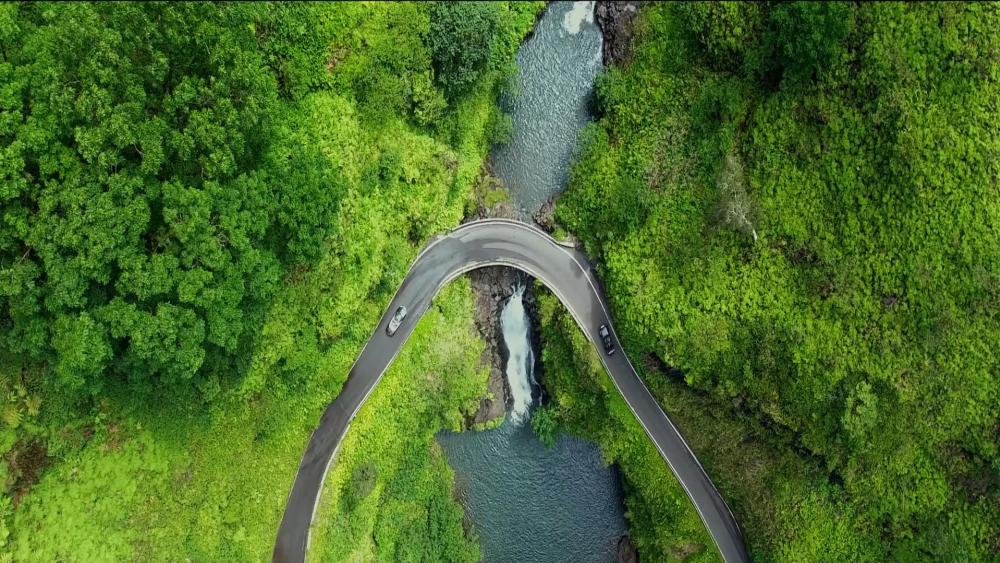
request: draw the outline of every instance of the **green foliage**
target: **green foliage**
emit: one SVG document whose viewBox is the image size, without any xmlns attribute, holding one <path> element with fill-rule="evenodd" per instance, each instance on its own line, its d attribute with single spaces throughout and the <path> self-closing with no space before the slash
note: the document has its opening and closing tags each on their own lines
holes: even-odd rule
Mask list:
<svg viewBox="0 0 1000 563">
<path fill-rule="evenodd" d="M 416 76 L 413 85 L 413 94 L 414 116 L 418 124 L 425 126 L 430 126 L 436 123 L 443 117 L 447 104 L 442 92 L 434 86 L 430 72 L 425 72 Z"/>
<path fill-rule="evenodd" d="M 779 61 L 786 71 L 794 76 L 810 76 L 832 66 L 842 65 L 845 52 L 844 41 L 854 28 L 854 7 L 845 2 L 816 2 L 799 1 L 776 4 L 771 10 L 770 18 L 775 30 Z"/>
<path fill-rule="evenodd" d="M 0 344 L 19 353 L 0 353 L 0 376 L 22 374 L 9 380 L 20 425 L 0 425 L 6 460 L 32 443 L 42 446 L 48 465 L 23 491 L 11 516 L 0 495 L 0 532 L 17 561 L 246 561 L 267 559 L 304 444 L 427 237 L 458 224 L 484 156 L 499 74 L 489 73 L 458 103 L 444 106 L 436 86 L 423 103 L 410 98 L 412 81 L 433 76 L 426 41 L 429 7 L 414 3 L 343 4 L 0 5 L 0 140 L 0 170 L 20 183 L 0 182 Z M 485 392 L 467 285 L 457 282 L 436 302 L 371 401 L 388 396 L 404 416 L 394 432 L 365 432 L 387 418 L 361 413 L 348 439 L 378 437 L 353 452 L 345 445 L 331 473 L 341 479 L 325 498 L 338 498 L 355 467 L 371 461 L 375 471 L 358 470 L 356 510 L 371 511 L 374 499 L 385 500 L 378 540 L 382 559 L 478 559 L 474 540 L 464 536 L 447 466 L 428 438 L 441 427 L 456 428 L 476 396 Z M 511 58 L 540 6 L 503 6 L 502 55 Z M 404 53 L 406 76 L 383 93 L 393 103 L 374 112 L 376 102 L 361 95 L 364 76 L 394 72 L 383 65 Z M 25 253 L 24 242 L 42 212 L 57 231 L 32 234 L 63 237 L 46 249 L 59 260 L 45 261 L 38 246 Z M 82 294 L 46 287 L 52 279 L 81 278 Z M 162 120 L 134 151 L 127 135 Z M 432 128 L 420 123 L 421 108 L 440 112 Z M 94 222 L 114 228 L 92 240 L 86 227 Z M 317 530 L 338 526 L 336 511 L 317 522 Z M 76 132 L 91 132 L 85 143 L 96 155 L 82 155 Z M 95 401 L 76 401 L 77 389 L 100 393 Z M 39 155 L 36 169 L 11 157 Z M 213 400 L 208 406 L 187 394 L 194 391 Z M 43 363 L 31 361 L 31 350 L 42 350 Z M 65 169 L 80 181 L 62 183 Z M 18 471 L 8 463 L 8 487 Z M 33 196 L 49 207 L 30 207 Z M 106 361 L 103 374 L 88 373 Z"/>
<path fill-rule="evenodd" d="M 461 2 L 434 2 L 431 8 L 429 44 L 432 54 L 437 79 L 450 99 L 455 99 L 468 92 L 471 86 L 479 80 L 490 67 L 493 60 L 496 42 L 501 29 L 500 20 L 500 6 L 493 2 Z"/>
<path fill-rule="evenodd" d="M 487 138 L 491 144 L 501 144 L 510 141 L 513 131 L 513 124 L 511 116 L 498 109 L 493 113 L 487 125 Z"/>
<path fill-rule="evenodd" d="M 460 429 L 464 419 L 475 410 L 486 383 L 487 372 L 476 364 L 482 347 L 471 327 L 473 306 L 467 281 L 463 279 L 448 287 L 418 324 L 414 334 L 354 421 L 327 479 L 318 515 L 322 524 L 314 533 L 311 552 L 321 560 L 428 561 L 479 561 L 480 555 L 478 544 L 462 532 L 462 509 L 452 501 L 453 475 L 433 435 L 441 428 Z"/>
<path fill-rule="evenodd" d="M 6 87 L 0 95 L 0 137 L 3 141 L 0 243 L 0 336 L 5 352 L 51 363 L 64 389 L 97 392 L 111 375 L 147 386 L 198 385 L 207 399 L 220 378 L 232 378 L 242 372 L 238 352 L 255 338 L 262 315 L 285 270 L 318 259 L 342 190 L 337 175 L 313 148 L 282 129 L 297 119 L 294 108 L 280 99 L 296 99 L 317 82 L 323 58 L 286 48 L 297 41 L 312 8 L 287 6 L 180 4 L 36 4 L 19 6 L 0 70 Z"/>
<path fill-rule="evenodd" d="M 802 467 L 779 467 L 727 484 L 737 498 L 756 488 L 777 499 L 778 521 L 757 512 L 755 499 L 735 506 L 753 548 L 763 559 L 810 560 L 816 558 L 986 560 L 997 546 L 1000 454 L 997 444 L 1000 365 L 990 343 L 1000 340 L 1000 243 L 996 180 L 1000 175 L 996 113 L 1000 10 L 995 4 L 780 4 L 767 6 L 761 34 L 738 34 L 732 30 L 757 29 L 757 15 L 739 15 L 740 7 L 653 5 L 643 12 L 630 67 L 611 70 L 598 85 L 605 116 L 585 137 L 556 214 L 599 262 L 625 346 L 634 355 L 652 354 L 684 372 L 686 384 L 763 422 L 775 458 L 796 450 L 825 477 L 804 479 Z M 693 43 L 687 30 L 692 13 L 714 14 L 697 31 L 712 41 Z M 717 65 L 711 61 L 724 49 L 743 51 L 745 65 Z M 758 481 L 798 482 L 802 487 L 781 495 Z M 712 475 L 726 484 L 725 470 Z"/>
<path fill-rule="evenodd" d="M 64 316 L 57 318 L 53 324 L 52 346 L 56 354 L 54 372 L 61 385 L 70 390 L 80 389 L 89 375 L 100 372 L 111 356 L 111 349 L 108 344 L 106 330 L 95 322 L 89 314 L 85 312 L 74 318 Z"/>
<path fill-rule="evenodd" d="M 687 2 L 680 8 L 687 28 L 699 41 L 714 68 L 723 69 L 727 68 L 732 69 L 739 68 L 748 48 L 758 41 L 764 25 L 764 6 L 760 3 L 729 1 L 705 1 L 701 2 Z"/>
<path fill-rule="evenodd" d="M 429 7 L 421 3 L 402 3 L 391 10 L 356 4 L 325 12 L 332 35 L 331 47 L 327 67 L 334 71 L 332 83 L 348 88 L 354 93 L 367 121 L 383 122 L 395 116 L 404 115 L 413 108 L 418 122 L 425 125 L 440 117 L 444 106 L 443 94 L 431 84 L 431 54 L 424 38 L 429 34 Z"/>
<path fill-rule="evenodd" d="M 356 506 L 362 501 L 371 493 L 375 486 L 377 477 L 377 467 L 374 463 L 369 461 L 355 467 L 352 473 L 350 485 L 350 491 L 347 497 L 350 506 Z"/>
<path fill-rule="evenodd" d="M 631 536 L 643 558 L 656 561 L 717 561 L 717 556 L 696 512 L 677 481 L 669 476 L 669 469 L 608 377 L 592 346 L 553 295 L 545 293 L 540 296 L 540 323 L 544 345 L 543 358 L 545 372 L 544 383 L 552 395 L 552 403 L 532 413 L 532 427 L 544 443 L 546 437 L 554 441 L 553 431 L 560 426 L 597 443 L 607 461 L 621 466 Z M 679 555 L 690 551 L 696 554 L 690 557 Z"/>
<path fill-rule="evenodd" d="M 548 406 L 538 407 L 532 414 L 531 419 L 531 426 L 533 431 L 541 443 L 550 448 L 553 447 L 556 441 L 558 432 L 558 424 L 556 415 L 553 409 Z"/>
<path fill-rule="evenodd" d="M 120 529 L 129 521 L 127 507 L 140 505 L 149 493 L 144 487 L 164 488 L 167 467 L 164 452 L 151 441 L 148 434 L 134 427 L 127 429 L 138 434 L 124 444 L 106 440 L 102 448 L 90 448 L 71 458 L 71 462 L 58 466 L 37 486 L 35 494 L 46 497 L 46 502 L 23 501 L 14 514 L 14 532 L 13 553 L 17 561 L 75 560 L 82 561 L 114 561 L 129 558 L 135 544 L 141 543 L 145 534 L 156 530 L 129 529 L 124 534 Z M 32 523 L 31 534 L 19 533 L 27 521 Z M 52 533 L 58 534 L 59 541 L 52 541 Z"/>
</svg>

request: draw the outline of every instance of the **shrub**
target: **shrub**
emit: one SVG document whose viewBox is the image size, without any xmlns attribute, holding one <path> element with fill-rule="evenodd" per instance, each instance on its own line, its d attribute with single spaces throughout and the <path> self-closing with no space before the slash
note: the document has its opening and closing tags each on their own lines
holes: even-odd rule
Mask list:
<svg viewBox="0 0 1000 563">
<path fill-rule="evenodd" d="M 854 9 L 849 3 L 839 2 L 790 2 L 779 4 L 773 8 L 770 18 L 776 32 L 776 51 L 786 75 L 796 78 L 807 78 L 837 63 L 845 51 L 844 41 L 854 27 Z"/>
<path fill-rule="evenodd" d="M 495 43 L 500 32 L 500 14 L 498 5 L 491 2 L 436 2 L 431 9 L 431 26 L 429 40 L 437 80 L 443 87 L 448 98 L 454 99 L 468 92 L 473 84 L 490 68 Z"/>
<path fill-rule="evenodd" d="M 546 447 L 551 448 L 555 444 L 558 431 L 558 424 L 553 407 L 546 406 L 537 409 L 532 413 L 531 422 L 532 429 L 538 438 Z"/>
<path fill-rule="evenodd" d="M 746 50 L 759 39 L 763 25 L 762 7 L 756 3 L 712 1 L 714 2 L 691 2 L 683 4 L 681 11 L 688 29 L 696 37 L 708 56 L 711 65 L 718 69 L 738 69 L 743 60 Z"/>
</svg>

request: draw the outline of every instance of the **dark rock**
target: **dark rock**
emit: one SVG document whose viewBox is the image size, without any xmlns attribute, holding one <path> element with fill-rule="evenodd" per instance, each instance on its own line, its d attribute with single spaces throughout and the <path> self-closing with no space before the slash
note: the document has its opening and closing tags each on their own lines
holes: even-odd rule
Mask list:
<svg viewBox="0 0 1000 563">
<path fill-rule="evenodd" d="M 595 9 L 595 18 L 603 36 L 603 60 L 605 65 L 620 64 L 626 64 L 631 54 L 631 46 L 634 29 L 633 28 L 634 19 L 642 5 L 643 1 L 597 1 Z"/>
<path fill-rule="evenodd" d="M 534 373 L 536 381 L 540 381 L 541 365 L 541 339 L 538 327 L 538 306 L 532 279 L 524 273 L 509 267 L 492 266 L 475 270 L 469 273 L 475 301 L 474 323 L 487 346 L 480 363 L 491 366 L 488 384 L 489 396 L 482 399 L 476 413 L 466 421 L 467 425 L 479 425 L 503 417 L 512 403 L 509 386 L 504 371 L 508 354 L 503 342 L 500 317 L 503 307 L 518 285 L 524 285 L 523 304 L 530 321 L 531 331 L 530 339 L 535 353 Z M 507 190 L 493 174 L 491 161 L 487 159 L 479 175 L 474 191 L 475 206 L 465 220 L 492 218 L 520 219 L 517 210 L 508 197 L 488 204 L 485 195 L 491 190 Z M 549 201 L 543 208 L 548 207 L 549 224 L 554 225 L 551 218 L 555 202 Z"/>
<path fill-rule="evenodd" d="M 534 378 L 540 381 L 541 366 L 541 339 L 538 327 L 538 303 L 531 277 L 511 267 L 492 266 L 473 270 L 469 274 L 475 299 L 475 309 L 474 318 L 476 326 L 487 345 L 480 363 L 491 366 L 488 383 L 489 397 L 483 398 L 477 411 L 467 422 L 470 426 L 482 424 L 504 416 L 512 402 L 509 386 L 504 371 L 508 355 L 503 339 L 500 317 L 503 308 L 518 285 L 524 285 L 523 303 L 530 322 L 531 330 L 530 339 L 535 352 Z"/>
<path fill-rule="evenodd" d="M 554 216 L 555 208 L 555 199 L 550 197 L 532 216 L 536 224 L 545 231 L 551 234 L 555 228 L 555 220 Z"/>
<path fill-rule="evenodd" d="M 623 535 L 620 539 L 618 543 L 615 562 L 620 563 L 638 563 L 638 555 L 636 547 L 630 535 Z"/>
<path fill-rule="evenodd" d="M 490 366 L 488 385 L 489 396 L 481 400 L 478 410 L 469 422 L 473 424 L 481 424 L 504 416 L 511 399 L 509 387 L 503 372 L 506 356 L 499 320 L 503 303 L 512 294 L 517 278 L 517 271 L 511 268 L 499 267 L 488 267 L 475 270 L 469 273 L 475 301 L 475 309 L 474 318 L 477 329 L 487 346 L 481 359 L 482 364 Z"/>
</svg>

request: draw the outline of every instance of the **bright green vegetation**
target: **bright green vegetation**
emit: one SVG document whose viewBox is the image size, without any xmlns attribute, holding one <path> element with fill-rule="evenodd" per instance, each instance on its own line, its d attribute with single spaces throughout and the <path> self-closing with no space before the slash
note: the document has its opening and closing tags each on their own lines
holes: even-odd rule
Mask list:
<svg viewBox="0 0 1000 563">
<path fill-rule="evenodd" d="M 315 17 L 308 9 L 295 7 L 183 5 L 8 5 L 3 6 L 4 31 L 3 96 L 2 224 L 0 238 L 4 266 L 3 291 L 2 353 L 49 364 L 53 390 L 93 397 L 113 381 L 129 379 L 135 389 L 160 395 L 196 387 L 207 401 L 242 374 L 268 306 L 284 275 L 296 264 L 313 263 L 323 251 L 346 180 L 294 122 L 302 117 L 295 104 L 325 79 L 322 34 L 296 33 Z"/>
<path fill-rule="evenodd" d="M 670 477 L 663 459 L 606 373 L 592 346 L 580 331 L 572 318 L 551 294 L 545 293 L 540 300 L 540 319 L 543 343 L 544 383 L 552 393 L 550 403 L 533 413 L 532 426 L 544 444 L 553 442 L 554 420 L 564 430 L 598 443 L 606 462 L 619 464 L 622 472 L 630 532 L 642 557 L 654 560 L 672 560 L 698 553 L 691 561 L 712 560 L 711 541 L 696 513 L 678 482 Z"/>
<path fill-rule="evenodd" d="M 530 28 L 540 4 L 499 4 L 488 8 L 496 25 L 489 60 L 457 95 L 444 96 L 449 69 L 435 66 L 430 45 L 433 16 L 430 4 L 0 4 L 0 377 L 4 494 L 0 499 L 0 549 L 20 561 L 267 560 L 285 499 L 306 440 L 425 239 L 460 221 L 499 117 L 494 103 L 518 44 Z M 395 403 L 405 431 L 371 434 L 360 447 L 381 455 L 361 458 L 356 498 L 382 499 L 377 512 L 365 503 L 327 506 L 324 513 L 334 527 L 344 509 L 399 523 L 407 542 L 380 537 L 377 558 L 435 560 L 429 541 L 474 557 L 476 545 L 464 537 L 447 467 L 428 444 L 429 432 L 459 424 L 459 415 L 486 386 L 477 369 L 467 285 L 450 289 L 424 324 L 374 401 Z M 434 519 L 413 520 L 412 506 L 429 507 Z M 424 353 L 442 339 L 462 348 Z M 335 559 L 345 553 L 330 543 L 324 554 Z"/>
<path fill-rule="evenodd" d="M 344 441 L 337 462 L 328 475 L 319 520 L 326 523 L 315 529 L 311 547 L 313 557 L 326 561 L 479 561 L 480 553 L 475 538 L 465 538 L 462 527 L 462 508 L 452 500 L 452 472 L 435 438 L 437 429 L 461 430 L 466 416 L 475 411 L 489 372 L 478 363 L 483 346 L 473 326 L 471 297 L 466 279 L 461 277 L 438 297 L 435 307 L 420 321 L 405 348 L 358 415 Z"/>
<path fill-rule="evenodd" d="M 995 348 L 1000 339 L 1000 159 L 1000 82 L 1000 7 L 995 4 L 737 4 L 652 5 L 642 14 L 631 64 L 610 70 L 597 86 L 604 117 L 588 130 L 557 215 L 599 262 L 626 349 L 643 363 L 653 390 L 678 420 L 742 523 L 754 555 L 763 560 L 987 560 L 1000 550 L 1000 363 Z M 646 458 L 637 427 L 622 420 L 604 430 L 588 417 L 619 421 L 619 404 L 606 384 L 560 376 L 575 336 L 550 334 L 546 357 L 557 420 L 595 436 L 630 481 L 629 509 L 643 555 L 656 561 L 697 536 L 681 493 L 661 481 L 666 467 Z M 684 385 L 659 372 L 657 358 L 684 371 Z M 589 359 L 577 357 L 575 365 L 586 375 Z M 726 461 L 719 451 L 741 453 Z"/>
</svg>

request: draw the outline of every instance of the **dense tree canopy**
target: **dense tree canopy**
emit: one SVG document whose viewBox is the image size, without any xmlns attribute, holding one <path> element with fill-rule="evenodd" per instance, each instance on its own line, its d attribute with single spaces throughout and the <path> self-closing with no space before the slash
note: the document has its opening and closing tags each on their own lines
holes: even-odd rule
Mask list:
<svg viewBox="0 0 1000 563">
<path fill-rule="evenodd" d="M 431 10 L 431 24 L 430 45 L 437 77 L 449 97 L 457 97 L 466 92 L 490 66 L 500 29 L 500 17 L 499 4 L 487 2 L 462 2 L 435 2 Z"/>
<path fill-rule="evenodd" d="M 855 559 L 983 558 L 997 550 L 1000 494 L 1000 364 L 994 348 L 1000 337 L 1000 159 L 999 109 L 1000 9 L 997 4 L 808 3 L 736 4 L 711 2 L 689 6 L 652 6 L 642 17 L 644 34 L 628 69 L 611 69 L 598 86 L 606 116 L 588 135 L 557 213 L 599 261 L 625 335 L 636 351 L 651 352 L 684 371 L 688 384 L 711 393 L 793 436 L 779 446 L 812 454 L 831 482 L 810 494 L 809 519 L 797 520 L 788 507 L 789 530 L 749 535 L 759 549 L 794 560 L 824 559 L 840 514 L 848 515 L 852 530 L 841 545 Z M 790 482 L 788 473 L 769 478 Z"/>
<path fill-rule="evenodd" d="M 447 102 L 432 67 L 428 3 L 0 4 L 0 485 L 0 561 L 249 561 L 269 558 L 281 513 L 304 445 L 426 237 L 459 223 L 486 153 L 503 74 L 542 3 L 498 3 L 500 35 L 487 68 L 459 99 Z M 407 404 L 406 414 L 387 427 L 377 411 L 356 418 L 358 447 L 339 456 L 313 543 L 320 557 L 406 560 L 479 557 L 475 540 L 462 529 L 461 509 L 451 494 L 452 476 L 432 438 L 441 427 L 458 428 L 485 388 L 467 285 L 451 285 L 424 318 L 407 345 L 412 361 L 398 361 L 369 400 L 377 409 Z"/>
<path fill-rule="evenodd" d="M 289 104 L 313 85 L 325 59 L 321 48 L 307 56 L 286 46 L 298 39 L 296 30 L 307 23 L 309 8 L 296 6 L 169 4 L 4 4 L 0 104 L 0 203 L 3 220 L 0 224 L 0 341 L 4 351 L 50 362 L 61 385 L 69 389 L 99 390 L 106 367 L 137 382 L 160 384 L 194 379 L 210 397 L 223 367 L 238 372 L 235 352 L 252 337 L 264 306 L 288 267 L 317 259 L 337 204 L 339 179 L 313 147 L 280 127 L 290 116 Z"/>
</svg>

